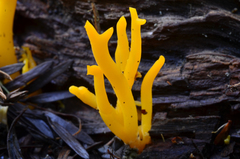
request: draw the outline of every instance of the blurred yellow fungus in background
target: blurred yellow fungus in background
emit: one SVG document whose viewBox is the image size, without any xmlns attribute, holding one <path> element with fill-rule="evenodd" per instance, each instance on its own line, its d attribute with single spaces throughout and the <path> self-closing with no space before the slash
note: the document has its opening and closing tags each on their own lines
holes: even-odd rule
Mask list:
<svg viewBox="0 0 240 159">
<path fill-rule="evenodd" d="M 25 64 L 23 68 L 22 69 L 22 73 L 26 73 L 27 72 L 33 68 L 37 66 L 35 65 L 37 65 L 32 56 L 32 54 L 29 48 L 30 47 L 27 47 L 23 46 L 22 49 L 23 49 L 22 58 L 18 60 L 24 63 Z"/>
<path fill-rule="evenodd" d="M 15 53 L 13 41 L 13 22 L 15 11 L 17 0 L 0 0 L 0 67 L 1 67 L 12 64 L 17 63 L 17 59 L 15 55 Z"/>
</svg>

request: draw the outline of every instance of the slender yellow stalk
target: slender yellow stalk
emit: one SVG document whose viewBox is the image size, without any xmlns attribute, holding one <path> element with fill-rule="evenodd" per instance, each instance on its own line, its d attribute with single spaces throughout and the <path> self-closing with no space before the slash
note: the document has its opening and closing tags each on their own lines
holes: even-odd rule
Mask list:
<svg viewBox="0 0 240 159">
<path fill-rule="evenodd" d="M 99 110 L 99 112 L 102 118 L 105 123 L 114 134 L 120 138 L 125 142 L 127 142 L 128 137 L 129 136 L 125 134 L 124 129 L 123 121 L 122 117 L 117 114 L 115 108 L 111 106 L 111 105 L 108 100 L 104 83 L 103 73 L 99 67 L 95 65 L 91 66 L 88 66 L 87 68 L 88 72 L 87 74 L 89 75 L 93 75 L 94 77 L 94 85 L 96 96 L 97 103 Z"/>
<path fill-rule="evenodd" d="M 117 35 L 118 39 L 117 46 L 115 54 L 115 60 L 117 64 L 121 69 L 123 71 L 125 70 L 125 66 L 126 66 L 129 55 L 129 45 L 128 38 L 126 32 L 127 23 L 125 17 L 122 16 L 119 20 L 117 24 Z"/>
<path fill-rule="evenodd" d="M 142 83 L 141 90 L 141 97 L 142 111 L 143 109 L 145 113 L 142 114 L 142 132 L 144 136 L 144 133 L 149 133 L 147 132 L 151 129 L 152 111 L 152 88 L 153 82 L 158 73 L 163 65 L 165 61 L 165 60 L 164 56 L 160 56 L 159 58 L 150 69 L 145 76 Z"/>
<path fill-rule="evenodd" d="M 140 64 L 142 48 L 141 31 L 141 25 L 145 24 L 147 20 L 138 18 L 137 12 L 135 8 L 131 8 L 131 7 L 129 8 L 131 15 L 131 48 L 129 56 L 124 73 L 125 76 L 129 84 L 130 88 L 132 88 L 133 83 L 134 83 L 138 68 L 139 64 Z"/>
</svg>

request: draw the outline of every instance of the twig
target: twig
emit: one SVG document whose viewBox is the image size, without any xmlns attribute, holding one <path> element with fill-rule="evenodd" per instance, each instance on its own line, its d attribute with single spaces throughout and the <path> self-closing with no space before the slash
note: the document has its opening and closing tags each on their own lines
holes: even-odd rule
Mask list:
<svg viewBox="0 0 240 159">
<path fill-rule="evenodd" d="M 3 74 L 6 79 L 7 77 L 7 79 L 12 81 L 12 79 L 9 74 L 5 73 L 5 72 L 0 70 L 0 74 Z"/>
<path fill-rule="evenodd" d="M 9 92 L 7 88 L 3 85 L 1 81 L 0 82 L 0 86 L 8 95 L 9 93 Z"/>
<path fill-rule="evenodd" d="M 239 83 L 232 85 L 228 85 L 228 88 L 231 88 L 240 86 L 240 81 Z"/>
<path fill-rule="evenodd" d="M 161 136 L 164 143 L 165 141 L 165 139 L 162 133 Z"/>
<path fill-rule="evenodd" d="M 14 132 L 14 128 L 17 123 L 17 122 L 24 113 L 28 108 L 29 107 L 25 107 L 21 112 L 13 121 L 9 129 L 7 136 L 7 141 L 8 141 L 7 143 L 8 153 L 10 156 L 11 159 L 11 149 L 14 147 L 11 147 L 11 143 L 9 143 L 13 140 L 11 135 L 12 133 L 13 130 Z M 18 153 L 14 154 L 15 156 L 22 157 L 22 153 L 21 155 L 20 151 L 19 149 L 18 151 Z M 17 148 L 18 146 L 20 150 L 20 148 L 18 143 Z"/>
<path fill-rule="evenodd" d="M 91 3 L 91 4 L 94 17 L 93 16 L 94 20 L 94 24 L 95 28 L 100 35 L 101 32 L 99 20 L 99 15 L 98 10 L 97 10 L 94 2 Z"/>
<path fill-rule="evenodd" d="M 200 155 L 202 159 L 205 159 L 204 155 L 202 153 L 194 142 L 195 141 L 191 140 L 192 142 L 192 143 L 197 150 Z"/>
<path fill-rule="evenodd" d="M 5 100 L 6 100 L 6 96 L 1 90 L 0 92 L 0 97 Z"/>
<path fill-rule="evenodd" d="M 113 159 L 115 158 L 120 159 L 122 159 L 111 152 L 110 151 L 108 148 L 107 152 L 108 150 L 108 155 L 109 153 L 112 159 L 113 156 Z"/>
</svg>

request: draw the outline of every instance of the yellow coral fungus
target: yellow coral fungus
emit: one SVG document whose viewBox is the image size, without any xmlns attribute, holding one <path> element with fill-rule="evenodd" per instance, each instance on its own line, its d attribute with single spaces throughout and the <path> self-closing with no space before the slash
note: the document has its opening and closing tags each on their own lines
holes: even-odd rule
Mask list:
<svg viewBox="0 0 240 159">
<path fill-rule="evenodd" d="M 94 79 L 95 95 L 82 86 L 80 87 L 72 86 L 68 89 L 85 103 L 98 110 L 104 122 L 114 134 L 123 140 L 125 144 L 129 144 L 133 148 L 137 148 L 140 152 L 144 149 L 145 145 L 150 143 L 151 140 L 148 132 L 151 128 L 152 112 L 152 85 L 155 78 L 165 61 L 165 57 L 160 56 L 144 77 L 141 88 L 141 102 L 134 100 L 131 89 L 136 77 L 141 77 L 141 74 L 137 71 L 140 63 L 141 55 L 141 26 L 147 21 L 144 19 L 139 19 L 135 8 L 130 8 L 131 18 L 131 50 L 129 50 L 129 44 L 126 32 L 126 21 L 124 17 L 121 17 L 117 24 L 118 45 L 115 54 L 115 63 L 109 53 L 108 46 L 108 42 L 113 33 L 113 28 L 109 29 L 102 34 L 98 34 L 92 25 L 87 21 L 85 25 L 85 28 L 89 37 L 92 49 L 97 65 L 87 67 L 88 75 L 93 75 Z M 117 104 L 115 108 L 109 103 L 105 88 L 103 75 L 105 75 L 111 84 L 117 96 Z M 141 106 L 145 113 L 142 113 L 141 121 L 141 125 L 138 127 L 138 118 L 136 105 Z"/>
<path fill-rule="evenodd" d="M 17 0 L 0 0 L 0 67 L 7 65 L 14 64 L 12 63 L 17 63 L 17 59 L 15 55 L 13 40 L 13 22 L 14 16 Z"/>
</svg>

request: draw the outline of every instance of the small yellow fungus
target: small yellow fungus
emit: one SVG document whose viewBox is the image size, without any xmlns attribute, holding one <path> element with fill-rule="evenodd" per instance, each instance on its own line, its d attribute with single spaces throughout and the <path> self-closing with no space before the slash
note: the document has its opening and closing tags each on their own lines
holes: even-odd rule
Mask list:
<svg viewBox="0 0 240 159">
<path fill-rule="evenodd" d="M 138 71 L 138 67 L 140 63 L 142 49 L 141 48 L 142 43 L 141 36 L 141 25 L 145 24 L 146 20 L 144 19 L 139 19 L 137 13 L 136 9 L 130 7 L 131 21 L 131 50 L 129 50 L 129 44 L 126 32 L 126 19 L 122 16 L 117 24 L 117 29 L 118 43 L 115 54 L 115 63 L 109 53 L 108 46 L 108 42 L 114 32 L 112 27 L 100 35 L 91 24 L 87 20 L 85 27 L 87 33 L 91 44 L 93 54 L 98 65 L 87 66 L 87 75 L 94 75 L 94 81 L 95 95 L 82 86 L 81 87 L 71 86 L 68 91 L 75 95 L 85 103 L 98 110 L 104 122 L 114 134 L 124 141 L 125 144 L 129 144 L 131 148 L 137 148 L 140 152 L 144 149 L 145 145 L 150 143 L 151 139 L 148 132 L 151 128 L 152 112 L 152 88 L 153 82 L 159 71 L 165 62 L 165 58 L 161 55 L 144 77 L 141 88 L 141 102 L 137 101 L 134 101 L 133 95 L 131 90 L 135 79 L 141 77 L 141 75 Z M 117 103 L 115 108 L 109 103 L 104 82 L 104 75 L 109 80 L 117 97 Z M 141 117 L 141 126 L 138 125 L 138 119 L 139 119 L 136 106 L 140 106 L 142 110 Z"/>
<path fill-rule="evenodd" d="M 0 67 L 4 67 L 3 66 L 12 64 L 17 63 L 17 59 L 15 55 L 15 53 L 13 41 L 13 22 L 14 16 L 17 0 L 0 0 Z"/>
<path fill-rule="evenodd" d="M 27 72 L 33 68 L 36 67 L 37 64 L 36 63 L 32 56 L 32 54 L 29 48 L 30 47 L 27 47 L 23 46 L 22 49 L 23 49 L 22 58 L 18 60 L 21 61 L 25 64 L 23 68 L 22 69 L 22 73 L 26 73 Z"/>
<path fill-rule="evenodd" d="M 228 145 L 230 142 L 231 136 L 229 134 L 225 140 L 224 138 L 224 144 Z"/>
</svg>

